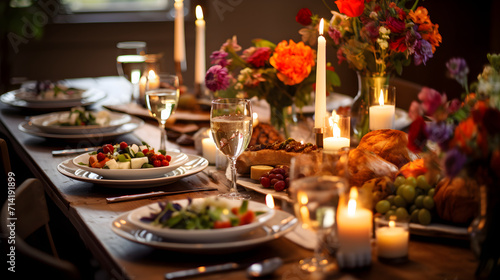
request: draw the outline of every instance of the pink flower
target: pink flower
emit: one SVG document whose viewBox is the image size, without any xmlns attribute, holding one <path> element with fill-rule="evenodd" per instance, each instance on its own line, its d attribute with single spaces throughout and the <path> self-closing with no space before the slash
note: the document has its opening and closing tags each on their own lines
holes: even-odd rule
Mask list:
<svg viewBox="0 0 500 280">
<path fill-rule="evenodd" d="M 446 95 L 441 95 L 440 93 L 433 89 L 427 87 L 423 87 L 421 91 L 418 95 L 419 100 L 423 101 L 422 102 L 422 107 L 424 111 L 427 115 L 433 115 L 434 113 L 438 108 L 446 103 L 447 99 Z"/>
<path fill-rule="evenodd" d="M 416 101 L 412 101 L 408 112 L 409 116 L 412 120 L 415 120 L 422 115 L 423 115 L 423 110 L 419 103 Z"/>
</svg>

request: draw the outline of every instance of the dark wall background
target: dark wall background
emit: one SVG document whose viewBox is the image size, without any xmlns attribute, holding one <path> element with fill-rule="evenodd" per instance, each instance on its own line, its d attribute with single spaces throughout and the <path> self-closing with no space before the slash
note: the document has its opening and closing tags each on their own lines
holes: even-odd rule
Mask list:
<svg viewBox="0 0 500 280">
<path fill-rule="evenodd" d="M 3 46 L 3 60 L 9 61 L 9 67 L 1 73 L 5 81 L 13 77 L 21 77 L 29 79 L 55 79 L 117 75 L 115 62 L 116 52 L 115 46 L 118 41 L 135 40 L 147 41 L 149 53 L 164 52 L 165 56 L 161 62 L 164 71 L 173 72 L 173 22 L 129 22 L 117 23 L 46 24 L 41 39 L 30 39 L 25 43 L 20 44 L 17 52 L 8 44 Z M 445 64 L 451 57 L 465 57 L 470 67 L 469 80 L 475 80 L 486 61 L 486 53 L 491 52 L 500 53 L 500 1 L 490 0 L 474 1 L 450 0 L 428 0 L 418 2 L 428 9 L 433 23 L 439 24 L 439 30 L 443 38 L 443 42 L 426 66 L 410 66 L 404 69 L 402 78 L 423 85 L 431 87 L 452 96 L 459 96 L 462 91 L 459 85 L 445 77 Z M 321 0 L 309 1 L 271 0 L 191 0 L 191 15 L 186 18 L 185 29 L 187 61 L 188 70 L 183 75 L 186 85 L 192 88 L 193 81 L 195 32 L 194 6 L 201 3 L 205 13 L 206 29 L 207 68 L 209 64 L 209 56 L 212 51 L 217 50 L 224 41 L 234 35 L 238 35 L 238 41 L 243 48 L 249 47 L 253 38 L 263 38 L 276 42 L 291 39 L 299 42 L 300 38 L 298 31 L 301 27 L 295 20 L 295 15 L 300 8 L 307 7 L 329 20 L 331 16 Z M 343 85 L 336 91 L 354 96 L 357 90 L 357 84 L 355 72 L 349 69 L 346 64 L 338 66 L 333 49 L 327 49 L 328 59 L 332 61 L 341 79 Z M 335 6 L 334 0 L 325 0 L 331 7 Z"/>
</svg>

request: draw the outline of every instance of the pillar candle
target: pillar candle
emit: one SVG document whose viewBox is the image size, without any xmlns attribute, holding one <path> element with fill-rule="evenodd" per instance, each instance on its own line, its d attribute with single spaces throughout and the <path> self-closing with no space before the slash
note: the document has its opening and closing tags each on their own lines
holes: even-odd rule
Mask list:
<svg viewBox="0 0 500 280">
<path fill-rule="evenodd" d="M 195 50 L 196 48 L 195 57 L 195 84 L 203 84 L 205 76 L 206 69 L 205 54 L 205 21 L 203 17 L 203 12 L 200 5 L 196 5 L 196 16 L 197 20 L 195 21 L 196 29 L 196 35 Z"/>
<path fill-rule="evenodd" d="M 174 24 L 174 61 L 181 62 L 181 65 L 185 63 L 185 46 L 184 23 L 184 9 L 183 0 L 175 0 L 174 6 L 176 13 Z"/>
<path fill-rule="evenodd" d="M 323 129 L 326 113 L 326 40 L 323 35 L 324 20 L 322 18 L 319 25 L 319 32 L 317 52 L 316 79 L 315 107 L 315 128 Z"/>
<path fill-rule="evenodd" d="M 379 99 L 379 105 L 369 106 L 369 130 L 388 129 L 394 129 L 395 109 L 395 105 L 388 105 L 384 104 L 384 98 L 383 91 L 381 89 Z"/>
<path fill-rule="evenodd" d="M 212 138 L 205 138 L 203 139 L 202 140 L 202 151 L 203 157 L 207 159 L 211 165 L 216 163 L 216 151 L 217 153 L 216 145 Z"/>
<path fill-rule="evenodd" d="M 409 232 L 405 228 L 401 227 L 396 227 L 394 221 L 389 222 L 389 226 L 377 228 L 376 233 L 375 231 L 377 246 L 377 255 L 380 257 L 389 259 L 394 258 L 402 258 L 407 257 L 408 253 L 408 248 Z"/>
<path fill-rule="evenodd" d="M 357 189 L 352 187 L 350 196 L 347 207 L 346 206 L 340 207 L 337 215 L 339 247 L 339 251 L 337 255 L 338 262 L 341 267 L 347 267 L 352 268 L 365 266 L 371 264 L 371 245 L 370 243 L 372 227 L 372 212 L 369 210 L 361 207 L 356 200 L 357 198 Z"/>
</svg>

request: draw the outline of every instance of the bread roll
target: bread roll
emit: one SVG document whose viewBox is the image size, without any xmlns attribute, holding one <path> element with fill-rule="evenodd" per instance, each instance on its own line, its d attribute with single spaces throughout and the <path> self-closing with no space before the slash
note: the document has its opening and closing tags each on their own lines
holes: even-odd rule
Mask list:
<svg viewBox="0 0 500 280">
<path fill-rule="evenodd" d="M 349 174 L 350 178 L 349 179 L 351 186 L 361 187 L 363 183 L 371 179 L 386 176 L 393 180 L 398 171 L 397 166 L 385 160 L 374 153 L 370 151 L 358 148 L 349 151 L 349 159 L 348 164 Z"/>
<path fill-rule="evenodd" d="M 473 218 L 477 216 L 479 208 L 479 187 L 476 181 L 470 178 L 455 177 L 453 178 L 446 177 L 438 183 L 435 190 L 434 199 L 437 212 L 440 218 L 447 221 L 460 224 L 468 224 Z"/>
<path fill-rule="evenodd" d="M 388 129 L 381 130 L 375 130 L 368 133 L 362 138 L 357 148 L 373 152 L 382 158 L 400 168 L 408 162 L 418 159 L 418 155 L 412 152 L 407 148 L 408 142 L 408 137 L 406 133 L 398 130 Z"/>
</svg>

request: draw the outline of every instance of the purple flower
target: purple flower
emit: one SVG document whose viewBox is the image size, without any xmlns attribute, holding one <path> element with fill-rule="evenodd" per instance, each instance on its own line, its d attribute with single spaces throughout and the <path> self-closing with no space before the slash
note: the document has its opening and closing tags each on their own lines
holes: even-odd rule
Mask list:
<svg viewBox="0 0 500 280">
<path fill-rule="evenodd" d="M 405 38 L 405 42 L 408 48 L 408 51 L 410 55 L 414 54 L 415 52 L 416 47 L 418 43 L 421 39 L 422 37 L 420 33 L 418 33 L 418 26 L 414 26 L 414 28 L 407 31 Z"/>
<path fill-rule="evenodd" d="M 228 53 L 224 51 L 214 51 L 210 56 L 211 60 L 211 64 L 215 65 L 219 65 L 223 67 L 226 67 L 229 63 L 227 59 Z"/>
<path fill-rule="evenodd" d="M 464 154 L 463 154 L 457 149 L 453 149 L 449 151 L 448 151 L 444 160 L 444 163 L 446 174 L 451 177 L 458 175 L 463 168 L 466 162 L 467 158 Z"/>
<path fill-rule="evenodd" d="M 341 35 L 340 31 L 336 29 L 331 26 L 330 26 L 328 30 L 328 32 L 329 36 L 333 39 L 336 45 L 338 45 L 340 43 Z"/>
<path fill-rule="evenodd" d="M 433 57 L 432 49 L 432 45 L 427 41 L 422 39 L 423 40 L 418 40 L 415 46 L 415 53 L 414 57 L 415 61 L 415 65 L 419 65 L 422 63 L 425 65 L 428 59 Z"/>
<path fill-rule="evenodd" d="M 466 59 L 460 58 L 451 58 L 446 64 L 448 77 L 449 77 L 456 80 L 464 87 L 467 83 L 467 76 L 469 72 L 469 69 L 465 60 Z"/>
<path fill-rule="evenodd" d="M 205 83 L 207 88 L 213 91 L 224 90 L 228 88 L 230 83 L 230 77 L 228 74 L 228 70 L 220 65 L 214 65 L 208 69 L 207 74 L 206 72 Z"/>
<path fill-rule="evenodd" d="M 440 146 L 445 143 L 452 137 L 454 130 L 454 126 L 445 122 L 430 122 L 426 128 L 426 131 L 428 135 L 428 139 L 439 144 Z"/>
</svg>

